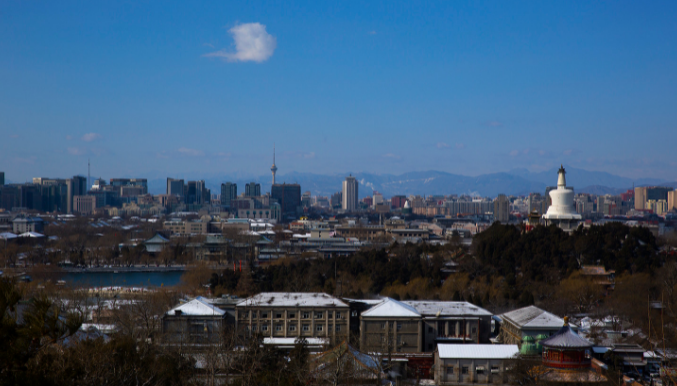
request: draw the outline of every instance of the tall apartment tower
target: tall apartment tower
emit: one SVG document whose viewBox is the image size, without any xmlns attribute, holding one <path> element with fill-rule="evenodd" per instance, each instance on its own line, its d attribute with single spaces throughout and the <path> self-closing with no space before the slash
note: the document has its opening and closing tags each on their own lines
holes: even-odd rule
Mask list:
<svg viewBox="0 0 677 386">
<path fill-rule="evenodd" d="M 494 201 L 494 219 L 499 222 L 503 224 L 507 223 L 509 220 L 510 206 L 510 202 L 506 196 L 501 193 Z"/>
<path fill-rule="evenodd" d="M 5 183 L 5 176 L 4 172 L 0 172 L 0 186 L 3 186 Z"/>
<path fill-rule="evenodd" d="M 67 213 L 73 213 L 73 205 L 75 196 L 83 196 L 87 194 L 87 181 L 86 177 L 80 176 L 75 176 L 71 179 L 67 179 Z"/>
<path fill-rule="evenodd" d="M 226 182 L 221 184 L 221 206 L 230 206 L 232 200 L 237 198 L 237 183 Z"/>
<path fill-rule="evenodd" d="M 184 181 L 183 179 L 179 179 L 167 178 L 167 187 L 166 194 L 169 195 L 174 195 L 178 196 L 183 197 L 184 193 Z"/>
<path fill-rule="evenodd" d="M 245 196 L 250 197 L 257 197 L 261 196 L 261 185 L 254 182 L 250 182 L 250 183 L 245 185 Z"/>
<path fill-rule="evenodd" d="M 352 175 L 348 177 L 347 176 L 345 181 L 343 181 L 342 198 L 342 209 L 349 212 L 354 211 L 358 208 L 358 184 L 355 178 Z"/>
<path fill-rule="evenodd" d="M 645 187 L 636 187 L 635 190 L 634 200 L 635 204 L 635 209 L 637 210 L 641 210 L 645 209 L 645 204 L 647 197 L 647 188 Z"/>
</svg>

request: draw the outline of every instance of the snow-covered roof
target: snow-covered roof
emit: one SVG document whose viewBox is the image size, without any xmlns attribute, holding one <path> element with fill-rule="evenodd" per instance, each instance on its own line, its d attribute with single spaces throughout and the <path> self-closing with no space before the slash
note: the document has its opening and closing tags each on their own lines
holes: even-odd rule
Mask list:
<svg viewBox="0 0 677 386">
<path fill-rule="evenodd" d="M 383 302 L 383 299 L 359 299 L 343 298 L 343 300 L 350 302 L 358 302 L 370 305 L 375 305 L 379 304 Z"/>
<path fill-rule="evenodd" d="M 529 306 L 508 312 L 501 315 L 502 319 L 507 320 L 522 328 L 561 328 L 564 324 L 564 320 L 557 316 L 534 306 Z"/>
<path fill-rule="evenodd" d="M 348 305 L 335 297 L 322 293 L 285 292 L 270 292 L 259 294 L 246 299 L 236 305 L 242 307 L 260 306 L 281 307 L 348 307 Z"/>
<path fill-rule="evenodd" d="M 186 303 L 176 307 L 168 311 L 166 315 L 177 315 L 176 311 L 180 311 L 179 314 L 194 316 L 222 315 L 226 312 L 208 303 L 206 299 L 202 297 L 196 297 L 196 298 Z"/>
<path fill-rule="evenodd" d="M 282 345 L 286 346 L 291 345 L 291 346 L 295 345 L 297 338 L 274 338 L 266 337 L 263 341 L 264 344 L 271 345 Z M 317 338 L 307 337 L 305 339 L 308 345 L 316 346 L 317 345 L 325 345 L 329 343 L 329 339 L 325 338 Z"/>
<path fill-rule="evenodd" d="M 6 240 L 13 239 L 17 237 L 18 236 L 14 234 L 9 232 L 2 232 L 4 233 L 0 233 L 0 239 L 4 239 Z"/>
<path fill-rule="evenodd" d="M 44 237 L 44 235 L 36 232 L 26 232 L 24 233 L 19 235 L 18 237 L 23 237 L 36 238 L 40 238 Z"/>
<path fill-rule="evenodd" d="M 438 344 L 439 358 L 444 359 L 507 359 L 515 357 L 519 352 L 518 345 L 503 345 L 481 344 Z"/>
<path fill-rule="evenodd" d="M 386 298 L 381 303 L 362 313 L 362 317 L 421 317 L 421 314 L 413 307 L 409 305 L 390 298 Z"/>
<path fill-rule="evenodd" d="M 435 316 L 439 313 L 441 317 L 452 315 L 463 315 L 486 316 L 491 316 L 492 313 L 471 303 L 463 301 L 404 301 L 403 303 L 407 304 L 415 308 L 422 316 Z"/>
<path fill-rule="evenodd" d="M 541 341 L 540 343 L 543 347 L 556 348 L 590 348 L 594 345 L 574 332 L 568 324 L 565 324 L 557 333 Z"/>
</svg>

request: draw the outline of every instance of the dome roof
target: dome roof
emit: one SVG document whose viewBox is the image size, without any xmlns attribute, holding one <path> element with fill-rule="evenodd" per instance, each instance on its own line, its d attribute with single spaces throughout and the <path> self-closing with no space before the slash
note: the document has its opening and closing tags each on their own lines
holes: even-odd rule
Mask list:
<svg viewBox="0 0 677 386">
<path fill-rule="evenodd" d="M 550 348 L 573 349 L 580 349 L 591 348 L 593 344 L 580 336 L 570 328 L 566 317 L 565 319 L 565 324 L 557 333 L 550 337 L 541 341 L 540 343 L 543 347 Z"/>
<path fill-rule="evenodd" d="M 526 335 L 528 336 L 523 337 L 522 341 L 526 343 L 530 343 L 534 342 L 534 338 L 532 336 Z"/>
</svg>

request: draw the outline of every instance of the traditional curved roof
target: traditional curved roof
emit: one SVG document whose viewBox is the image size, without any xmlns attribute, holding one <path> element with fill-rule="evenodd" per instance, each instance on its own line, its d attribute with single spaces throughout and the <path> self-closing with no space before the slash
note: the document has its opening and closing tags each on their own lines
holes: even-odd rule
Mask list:
<svg viewBox="0 0 677 386">
<path fill-rule="evenodd" d="M 590 348 L 594 345 L 593 344 L 580 336 L 570 328 L 569 324 L 565 324 L 558 332 L 547 339 L 542 340 L 540 343 L 543 347 L 548 348 L 579 349 Z"/>
</svg>

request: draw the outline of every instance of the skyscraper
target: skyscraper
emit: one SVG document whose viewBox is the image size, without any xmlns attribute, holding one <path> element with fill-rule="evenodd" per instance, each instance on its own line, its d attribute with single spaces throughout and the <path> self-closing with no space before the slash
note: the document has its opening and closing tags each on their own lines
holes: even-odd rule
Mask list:
<svg viewBox="0 0 677 386">
<path fill-rule="evenodd" d="M 350 175 L 344 182 L 343 180 L 342 198 L 343 201 L 342 205 L 342 209 L 349 212 L 357 210 L 358 204 L 358 184 L 355 178 Z"/>
<path fill-rule="evenodd" d="M 301 205 L 301 192 L 300 185 L 296 184 L 276 184 L 271 187 L 271 197 L 277 200 L 281 207 L 283 217 L 288 216 L 295 216 Z"/>
<path fill-rule="evenodd" d="M 494 202 L 494 220 L 503 223 L 507 223 L 509 220 L 510 206 L 510 202 L 506 196 L 500 193 Z"/>
<path fill-rule="evenodd" d="M 273 160 L 273 164 L 271 168 L 272 176 L 272 185 L 275 185 L 276 183 L 276 171 L 279 169 L 276 167 L 275 160 L 275 145 L 274 147 L 274 153 Z"/>
<path fill-rule="evenodd" d="M 5 183 L 5 177 L 4 172 L 0 172 L 0 186 L 3 186 Z"/>
<path fill-rule="evenodd" d="M 254 182 L 250 182 L 250 183 L 245 185 L 245 196 L 250 197 L 256 197 L 261 196 L 261 185 Z"/>
<path fill-rule="evenodd" d="M 183 197 L 184 193 L 184 181 L 183 179 L 179 179 L 167 178 L 167 189 L 166 194 L 169 195 L 174 195 L 178 196 Z"/>
<path fill-rule="evenodd" d="M 230 207 L 231 203 L 231 200 L 236 199 L 237 195 L 237 183 L 226 182 L 221 184 L 221 205 Z"/>
<path fill-rule="evenodd" d="M 75 176 L 71 179 L 67 179 L 67 213 L 73 213 L 73 200 L 74 196 L 83 196 L 87 194 L 87 182 L 86 177 L 80 176 Z"/>
</svg>

